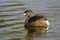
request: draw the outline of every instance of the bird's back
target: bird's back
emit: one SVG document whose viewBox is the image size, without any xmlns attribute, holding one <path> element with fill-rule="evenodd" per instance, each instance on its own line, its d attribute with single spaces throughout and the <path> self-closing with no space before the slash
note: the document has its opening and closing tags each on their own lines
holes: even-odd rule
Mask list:
<svg viewBox="0 0 60 40">
<path fill-rule="evenodd" d="M 36 28 L 40 28 L 41 29 L 45 27 L 46 28 L 47 27 L 46 20 L 47 20 L 46 17 L 45 17 L 41 15 L 36 15 L 30 18 L 25 21 L 25 25 L 24 25 L 26 29 L 28 29 L 29 31 L 30 28 L 35 29 Z"/>
</svg>

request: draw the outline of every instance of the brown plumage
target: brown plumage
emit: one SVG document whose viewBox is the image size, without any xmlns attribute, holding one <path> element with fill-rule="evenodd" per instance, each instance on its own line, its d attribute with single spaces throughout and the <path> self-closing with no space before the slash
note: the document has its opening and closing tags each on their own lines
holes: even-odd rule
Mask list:
<svg viewBox="0 0 60 40">
<path fill-rule="evenodd" d="M 26 13 L 27 18 L 24 25 L 25 29 L 29 30 L 28 31 L 28 33 L 41 32 L 46 32 L 48 30 L 48 26 L 50 26 L 46 23 L 47 21 L 46 17 L 42 15 L 36 15 L 32 12 L 34 11 L 28 10 L 23 13 Z"/>
</svg>

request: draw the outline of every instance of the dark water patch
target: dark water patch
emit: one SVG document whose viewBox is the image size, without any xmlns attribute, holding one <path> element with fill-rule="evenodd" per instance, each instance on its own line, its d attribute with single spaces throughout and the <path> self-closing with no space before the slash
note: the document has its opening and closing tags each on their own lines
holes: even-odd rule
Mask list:
<svg viewBox="0 0 60 40">
<path fill-rule="evenodd" d="M 56 27 L 58 24 L 55 24 Z"/>
<path fill-rule="evenodd" d="M 47 34 L 54 34 L 56 32 L 47 32 Z"/>
<path fill-rule="evenodd" d="M 11 21 L 20 20 L 22 19 L 17 19 L 19 18 L 15 19 L 9 19 L 4 21 Z"/>
<path fill-rule="evenodd" d="M 6 17 L 11 16 L 13 15 L 0 15 L 0 17 Z"/>
<path fill-rule="evenodd" d="M 11 11 L 21 10 L 25 10 L 27 8 L 17 8 L 13 9 L 8 11 Z"/>
<path fill-rule="evenodd" d="M 24 28 L 24 26 L 20 26 L 20 27 L 11 28 L 14 29 Z"/>
<path fill-rule="evenodd" d="M 56 26 L 60 25 L 60 24 L 55 24 L 55 26 Z"/>
<path fill-rule="evenodd" d="M 15 18 L 17 19 L 12 19 L 4 20 L 0 20 L 0 23 L 12 21 L 22 20 L 19 18 Z M 21 24 L 23 24 L 22 21 Z M 18 24 L 21 22 L 17 23 Z"/>
<path fill-rule="evenodd" d="M 11 4 L 2 6 L 0 6 L 1 8 L 0 12 L 9 12 L 21 10 L 25 10 L 27 6 L 23 6 L 25 5 L 22 3 L 21 4 L 19 3 L 15 4 Z M 6 10 L 5 11 L 5 9 L 6 9 Z"/>
<path fill-rule="evenodd" d="M 9 39 L 12 40 L 23 40 L 23 38 L 11 38 L 13 39 Z"/>
<path fill-rule="evenodd" d="M 16 24 L 3 24 L 5 25 L 1 24 L 0 27 L 0 28 L 7 27 L 15 25 Z"/>
<path fill-rule="evenodd" d="M 24 4 L 22 3 L 15 3 L 17 4 L 12 4 L 0 6 L 1 7 L 5 7 L 16 6 L 24 6 Z"/>
<path fill-rule="evenodd" d="M 12 16 L 0 17 L 0 20 L 7 20 L 15 19 L 19 19 L 26 18 L 20 15 L 15 15 L 13 16 Z M 21 20 L 17 20 L 15 21 L 19 21 Z M 9 21 L 7 21 L 7 22 L 8 22 Z"/>
<path fill-rule="evenodd" d="M 7 27 L 19 24 L 23 24 L 23 22 L 17 22 L 19 23 L 9 24 L 2 24 L 1 23 L 0 28 Z"/>
<path fill-rule="evenodd" d="M 24 24 L 24 22 L 16 22 L 18 23 L 14 23 L 17 24 Z"/>
<path fill-rule="evenodd" d="M 4 35 L 15 34 L 20 34 L 24 32 L 21 31 L 10 31 L 12 32 L 0 33 L 2 35 Z"/>
<path fill-rule="evenodd" d="M 50 30 L 54 28 L 55 27 L 51 27 L 49 28 Z"/>
<path fill-rule="evenodd" d="M 0 23 L 5 22 L 5 20 L 0 20 Z"/>
</svg>

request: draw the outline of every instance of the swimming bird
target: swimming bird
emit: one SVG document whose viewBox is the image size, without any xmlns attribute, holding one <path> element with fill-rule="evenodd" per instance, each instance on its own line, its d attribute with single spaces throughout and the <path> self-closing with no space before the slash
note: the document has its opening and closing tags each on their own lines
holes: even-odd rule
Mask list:
<svg viewBox="0 0 60 40">
<path fill-rule="evenodd" d="M 30 10 L 26 10 L 23 14 L 28 17 L 27 18 L 25 21 L 24 25 L 25 29 L 29 32 L 27 33 L 33 33 L 37 32 L 35 33 L 40 32 L 46 32 L 47 31 L 49 26 L 49 22 L 47 18 L 44 16 L 39 14 L 35 15 L 37 14 L 34 14 L 34 12 Z"/>
</svg>

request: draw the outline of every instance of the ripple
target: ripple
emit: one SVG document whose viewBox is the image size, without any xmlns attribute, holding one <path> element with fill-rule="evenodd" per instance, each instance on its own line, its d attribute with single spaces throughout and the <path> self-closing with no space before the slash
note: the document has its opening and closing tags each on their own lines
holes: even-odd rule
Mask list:
<svg viewBox="0 0 60 40">
<path fill-rule="evenodd" d="M 2 2 L 0 6 L 5 7 L 6 7 L 10 6 L 8 7 L 13 6 L 24 6 L 24 4 L 22 3 L 10 3 L 12 2 L 9 3 L 5 2 L 7 3 L 4 2 L 3 4 Z"/>
<path fill-rule="evenodd" d="M 13 1 L 12 0 L 7 0 L 8 1 L 0 2 L 0 40 L 58 40 L 59 39 L 60 40 L 60 27 L 59 26 L 60 26 L 60 7 L 59 4 L 56 4 L 55 1 L 54 2 L 51 0 L 51 4 L 50 1 L 48 1 L 46 0 L 46 3 L 44 3 L 45 1 L 44 0 L 41 0 L 41 2 L 39 2 L 39 0 L 38 1 L 32 1 L 32 0 L 29 1 L 24 1 L 22 0 L 21 1 L 19 0 L 18 1 L 16 0 L 16 1 L 15 0 Z M 38 12 L 39 11 L 39 14 L 42 14 L 45 15 L 50 22 L 51 24 L 49 28 L 47 35 L 43 37 L 35 37 L 35 38 L 32 37 L 30 38 L 25 39 L 27 35 L 27 30 L 25 30 L 25 28 L 24 28 L 24 21 L 26 20 L 24 19 L 26 17 L 21 15 L 26 9 L 29 9 L 29 7 L 31 7 L 31 9 L 36 10 Z M 40 13 L 40 11 L 39 10 L 40 10 L 39 8 L 41 8 L 41 10 L 44 10 L 42 11 L 43 13 Z M 39 7 L 39 3 L 42 5 Z M 34 6 L 38 6 L 39 8 L 36 7 Z M 30 2 L 32 2 L 31 4 Z M 48 11 L 47 13 L 46 11 Z M 25 4 L 26 3 L 26 5 Z M 45 4 L 47 4 L 45 5 Z M 45 6 L 43 7 L 43 6 Z M 34 8 L 36 8 L 34 9 Z M 44 8 L 42 9 L 42 8 Z M 37 10 L 37 9 L 39 9 Z M 21 2 L 22 1 L 22 2 Z M 37 4 L 37 5 L 36 5 Z M 43 12 L 44 11 L 44 12 Z M 46 12 L 46 13 L 45 12 Z M 24 17 L 24 18 L 23 18 Z M 24 37 L 24 38 L 23 38 Z"/>
</svg>

